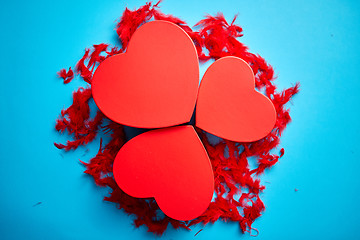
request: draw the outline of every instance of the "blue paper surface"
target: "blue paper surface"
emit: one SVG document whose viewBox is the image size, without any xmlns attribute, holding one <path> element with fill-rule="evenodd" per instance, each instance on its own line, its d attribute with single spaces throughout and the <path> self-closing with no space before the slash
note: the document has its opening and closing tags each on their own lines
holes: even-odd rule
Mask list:
<svg viewBox="0 0 360 240">
<path fill-rule="evenodd" d="M 360 1 L 259 1 L 177 1 L 167 0 L 160 4 L 162 11 L 182 18 L 192 26 L 207 13 L 213 14 L 222 11 L 230 23 L 235 14 L 239 13 L 237 21 L 244 29 L 243 42 L 250 47 L 250 51 L 261 54 L 275 69 L 279 89 L 289 87 L 296 82 L 301 82 L 301 92 L 292 100 L 291 113 L 293 121 L 283 134 L 281 146 L 285 148 L 285 155 L 280 162 L 262 177 L 267 188 L 262 195 L 267 210 L 252 226 L 260 230 L 259 239 L 359 239 L 360 189 L 359 170 L 360 166 L 359 123 L 360 112 L 358 95 L 360 55 Z M 146 228 L 135 229 L 129 216 L 117 209 L 114 204 L 101 201 L 109 190 L 95 186 L 91 178 L 82 173 L 84 169 L 77 159 L 87 160 L 98 151 L 99 137 L 87 147 L 66 153 L 55 148 L 53 142 L 65 142 L 68 138 L 55 132 L 54 123 L 61 109 L 70 105 L 72 92 L 80 85 L 86 86 L 77 79 L 65 86 L 56 76 L 56 71 L 74 65 L 83 54 L 86 47 L 103 42 L 116 44 L 115 22 L 127 6 L 132 9 L 143 5 L 145 1 L 43 1 L 7 1 L 0 4 L 0 44 L 1 48 L 0 69 L 0 233 L 1 239 L 158 239 L 158 237 L 146 232 Z M 169 229 L 160 239 L 251 239 L 248 234 L 242 235 L 238 224 L 218 222 L 213 225 L 195 227 L 190 231 Z M 201 70 L 202 75 L 209 64 L 205 64 Z M 195 232 L 204 229 L 195 237 Z"/>
</svg>

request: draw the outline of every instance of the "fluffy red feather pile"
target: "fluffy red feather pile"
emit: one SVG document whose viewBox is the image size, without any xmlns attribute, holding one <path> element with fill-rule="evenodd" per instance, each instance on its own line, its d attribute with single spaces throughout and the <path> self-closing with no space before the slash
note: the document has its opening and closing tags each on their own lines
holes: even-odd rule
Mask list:
<svg viewBox="0 0 360 240">
<path fill-rule="evenodd" d="M 86 49 L 84 55 L 77 63 L 75 71 L 83 80 L 89 84 L 87 88 L 80 88 L 73 93 L 73 104 L 68 108 L 61 111 L 61 115 L 56 122 L 56 130 L 60 132 L 67 132 L 72 139 L 65 144 L 54 143 L 56 147 L 68 151 L 87 144 L 96 138 L 97 134 L 101 131 L 109 135 L 111 140 L 104 145 L 100 140 L 100 148 L 97 154 L 88 163 L 82 162 L 86 167 L 86 173 L 92 176 L 98 186 L 111 188 L 110 194 L 104 200 L 115 203 L 128 214 L 135 215 L 134 223 L 136 227 L 143 225 L 147 226 L 148 231 L 161 235 L 167 228 L 169 223 L 175 228 L 182 228 L 189 229 L 193 225 L 200 223 L 205 224 L 219 220 L 238 222 L 242 232 L 251 232 L 253 223 L 266 208 L 258 195 L 265 189 L 257 176 L 278 162 L 279 158 L 284 154 L 284 149 L 280 150 L 279 155 L 269 152 L 278 147 L 281 133 L 290 121 L 289 109 L 285 107 L 293 95 L 297 93 L 299 88 L 298 84 L 279 93 L 274 84 L 274 70 L 261 56 L 248 52 L 248 48 L 238 41 L 242 34 L 242 28 L 234 24 L 236 18 L 229 24 L 221 13 L 214 16 L 207 16 L 195 25 L 196 32 L 183 21 L 171 15 L 166 15 L 160 12 L 157 4 L 148 3 L 138 9 L 133 11 L 126 9 L 117 25 L 116 29 L 122 48 L 105 44 L 93 45 L 92 49 Z M 125 51 L 132 35 L 139 26 L 153 19 L 170 21 L 184 29 L 193 40 L 196 46 L 200 63 L 205 62 L 211 59 L 215 60 L 225 56 L 236 56 L 242 58 L 251 66 L 256 78 L 256 88 L 266 94 L 272 100 L 277 112 L 277 122 L 271 133 L 259 141 L 248 143 L 241 143 L 224 140 L 216 144 L 210 144 L 206 133 L 199 129 L 196 129 L 210 157 L 215 177 L 215 196 L 208 209 L 203 215 L 191 221 L 185 222 L 174 220 L 164 216 L 159 216 L 159 209 L 154 199 L 141 199 L 130 197 L 119 188 L 112 177 L 112 163 L 118 151 L 126 141 L 123 126 L 109 120 L 99 111 L 91 119 L 89 101 L 92 97 L 91 90 L 91 82 L 94 70 L 102 61 L 108 57 Z M 58 74 L 67 84 L 75 77 L 70 67 L 69 70 L 62 69 Z M 249 157 L 254 157 L 258 160 L 256 168 L 250 169 L 248 161 Z"/>
</svg>

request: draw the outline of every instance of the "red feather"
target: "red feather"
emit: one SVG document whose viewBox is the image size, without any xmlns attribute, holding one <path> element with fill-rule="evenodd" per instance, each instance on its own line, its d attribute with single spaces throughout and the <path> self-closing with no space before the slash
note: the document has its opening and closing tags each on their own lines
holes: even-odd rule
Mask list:
<svg viewBox="0 0 360 240">
<path fill-rule="evenodd" d="M 76 71 L 85 82 L 91 84 L 92 75 L 98 64 L 108 57 L 125 51 L 132 35 L 139 26 L 152 19 L 165 20 L 175 23 L 187 32 L 196 45 L 200 62 L 231 55 L 244 59 L 251 67 L 255 75 L 255 85 L 258 90 L 263 90 L 273 103 L 277 112 L 277 121 L 272 131 L 264 138 L 252 143 L 239 143 L 228 141 L 221 141 L 216 144 L 211 144 L 203 130 L 196 129 L 209 155 L 214 172 L 215 191 L 216 195 L 205 213 L 201 216 L 189 222 L 182 222 L 159 215 L 159 208 L 154 199 L 142 199 L 130 197 L 119 188 L 112 177 L 112 164 L 117 153 L 126 140 L 122 126 L 107 119 L 105 126 L 101 126 L 105 117 L 99 110 L 94 118 L 90 119 L 89 101 L 92 97 L 91 92 L 91 86 L 85 89 L 81 88 L 74 92 L 72 106 L 62 111 L 55 127 L 58 132 L 66 132 L 73 138 L 65 144 L 54 143 L 56 147 L 67 150 L 74 149 L 81 145 L 85 145 L 94 140 L 100 130 L 106 135 L 110 135 L 110 140 L 105 146 L 100 140 L 100 150 L 88 163 L 82 162 L 86 168 L 85 172 L 93 177 L 96 184 L 111 189 L 111 194 L 103 199 L 115 203 L 121 209 L 135 217 L 134 223 L 136 227 L 146 225 L 150 233 L 162 234 L 167 228 L 169 223 L 175 228 L 190 229 L 191 225 L 213 223 L 220 219 L 237 222 L 243 232 L 258 231 L 252 227 L 253 222 L 261 215 L 265 208 L 259 194 L 265 189 L 258 176 L 276 164 L 284 154 L 283 148 L 278 156 L 269 152 L 279 146 L 281 134 L 291 120 L 289 109 L 284 107 L 299 90 L 299 84 L 279 92 L 275 84 L 274 69 L 261 56 L 249 52 L 247 47 L 237 39 L 242 36 L 242 28 L 235 24 L 236 16 L 229 25 L 222 13 L 213 16 L 209 15 L 196 24 L 197 31 L 193 31 L 184 21 L 171 15 L 166 15 L 159 11 L 158 4 L 148 3 L 138 9 L 132 11 L 126 8 L 116 27 L 116 31 L 121 43 L 121 48 L 111 47 L 107 44 L 93 45 L 92 49 L 86 49 L 85 53 L 76 66 Z M 68 73 L 64 68 L 58 74 L 67 84 L 74 77 L 70 67 Z M 257 162 L 255 169 L 249 169 L 249 157 L 255 157 Z"/>
</svg>

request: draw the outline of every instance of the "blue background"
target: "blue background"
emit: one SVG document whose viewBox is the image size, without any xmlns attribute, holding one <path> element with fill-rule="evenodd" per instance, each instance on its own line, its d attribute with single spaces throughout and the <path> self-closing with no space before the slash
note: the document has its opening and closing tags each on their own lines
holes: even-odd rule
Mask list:
<svg viewBox="0 0 360 240">
<path fill-rule="evenodd" d="M 166 0 L 161 4 L 163 13 L 171 13 L 184 19 L 192 26 L 207 13 L 214 14 L 221 10 L 230 22 L 235 13 L 240 13 L 237 21 L 244 29 L 243 42 L 249 46 L 251 51 L 262 55 L 276 70 L 279 88 L 289 87 L 296 82 L 301 82 L 301 91 L 290 104 L 293 121 L 284 132 L 281 145 L 287 151 L 280 162 L 263 176 L 267 188 L 262 196 L 267 208 L 263 215 L 252 226 L 260 230 L 259 239 L 360 239 L 359 168 L 359 121 L 360 113 L 358 104 L 360 52 L 360 2 L 346 0 L 296 1 L 227 1 L 180 1 Z M 67 1 L 2 1 L 0 9 L 0 44 L 1 48 L 0 71 L 0 239 L 158 239 L 143 228 L 135 229 L 131 222 L 131 217 L 116 209 L 115 205 L 101 200 L 108 190 L 96 187 L 91 178 L 82 173 L 84 169 L 77 160 L 86 160 L 98 150 L 99 138 L 89 146 L 89 153 L 84 147 L 67 154 L 53 147 L 53 142 L 65 142 L 67 138 L 56 133 L 54 129 L 55 120 L 61 109 L 70 105 L 72 91 L 82 84 L 77 78 L 67 86 L 55 77 L 58 70 L 65 67 L 74 66 L 86 47 L 103 42 L 116 44 L 115 23 L 127 5 L 131 9 L 144 5 L 144 1 Z M 242 235 L 237 224 L 218 222 L 207 226 L 194 238 L 195 233 L 204 227 L 198 226 L 191 231 L 169 229 L 161 239 L 251 239 L 248 234 Z M 203 73 L 207 66 L 202 66 Z"/>
</svg>

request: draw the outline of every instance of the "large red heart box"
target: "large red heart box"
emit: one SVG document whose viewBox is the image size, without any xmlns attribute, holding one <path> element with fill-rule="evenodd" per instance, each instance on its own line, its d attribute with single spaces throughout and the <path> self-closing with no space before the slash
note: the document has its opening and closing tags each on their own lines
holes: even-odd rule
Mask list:
<svg viewBox="0 0 360 240">
<path fill-rule="evenodd" d="M 187 125 L 154 130 L 139 135 L 127 142 L 120 150 L 115 159 L 113 166 L 113 172 L 115 180 L 120 188 L 126 193 L 131 196 L 139 198 L 145 198 L 154 197 L 161 210 L 168 216 L 174 219 L 181 220 L 191 220 L 201 215 L 207 208 L 212 199 L 214 188 L 213 170 L 207 153 L 203 145 L 192 126 Z"/>
<path fill-rule="evenodd" d="M 128 45 L 126 53 L 118 54 L 108 58 L 100 64 L 94 74 L 92 82 L 92 93 L 97 106 L 109 118 L 114 121 L 128 126 L 142 128 L 156 128 L 167 127 L 182 124 L 190 121 L 195 105 L 199 80 L 199 68 L 197 52 L 193 42 L 184 30 L 171 22 L 163 21 L 152 21 L 143 25 L 135 31 Z"/>
<path fill-rule="evenodd" d="M 266 136 L 273 128 L 276 121 L 276 111 L 270 99 L 255 90 L 255 79 L 251 67 L 244 61 L 239 58 L 230 56 L 221 58 L 213 63 L 206 71 L 201 82 L 199 90 L 196 111 L 196 126 L 219 137 L 238 142 L 250 142 L 258 140 Z"/>
</svg>

